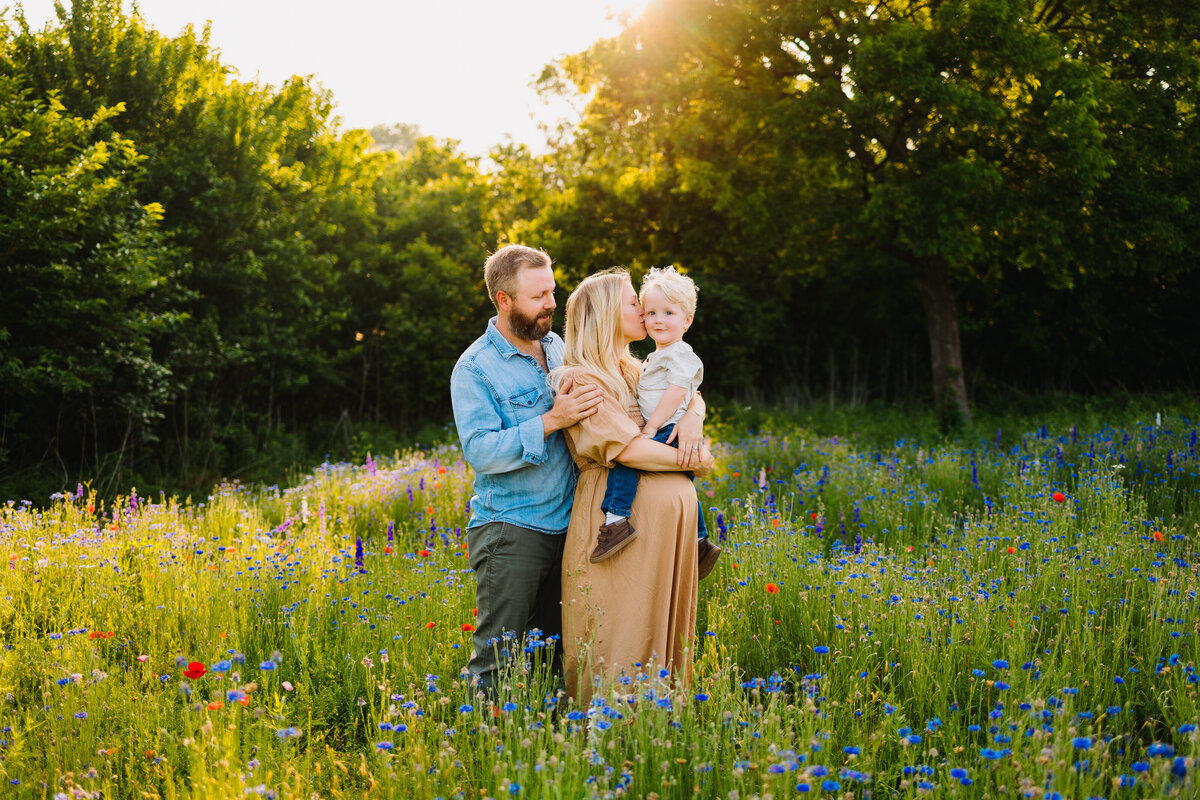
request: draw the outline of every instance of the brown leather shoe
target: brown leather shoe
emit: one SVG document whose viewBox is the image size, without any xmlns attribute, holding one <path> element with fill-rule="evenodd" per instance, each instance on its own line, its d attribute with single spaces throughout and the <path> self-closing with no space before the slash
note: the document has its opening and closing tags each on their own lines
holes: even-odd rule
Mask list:
<svg viewBox="0 0 1200 800">
<path fill-rule="evenodd" d="M 590 563 L 597 563 L 605 560 L 616 554 L 636 536 L 637 532 L 630 524 L 628 517 L 610 525 L 601 525 L 597 546 L 589 557 Z"/>
<path fill-rule="evenodd" d="M 714 567 L 721 553 L 721 548 L 713 543 L 707 537 L 699 540 L 698 545 L 699 579 L 702 580 L 710 574 Z"/>
</svg>

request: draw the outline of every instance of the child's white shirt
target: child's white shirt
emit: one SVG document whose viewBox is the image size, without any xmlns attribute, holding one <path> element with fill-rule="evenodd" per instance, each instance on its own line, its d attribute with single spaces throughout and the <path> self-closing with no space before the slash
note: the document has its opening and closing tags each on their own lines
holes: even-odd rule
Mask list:
<svg viewBox="0 0 1200 800">
<path fill-rule="evenodd" d="M 703 378 L 703 363 L 686 342 L 681 340 L 663 348 L 656 349 L 645 359 L 644 370 L 638 382 L 638 404 L 644 419 L 648 421 L 669 386 L 682 387 L 687 391 L 682 403 L 660 427 L 677 423 L 681 420 Z"/>
</svg>

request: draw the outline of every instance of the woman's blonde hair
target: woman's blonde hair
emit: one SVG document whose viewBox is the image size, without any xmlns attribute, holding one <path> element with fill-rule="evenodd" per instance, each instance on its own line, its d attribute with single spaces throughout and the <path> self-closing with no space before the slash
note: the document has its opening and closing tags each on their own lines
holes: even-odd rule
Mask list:
<svg viewBox="0 0 1200 800">
<path fill-rule="evenodd" d="M 624 403 L 632 398 L 642 371 L 642 364 L 631 353 L 622 333 L 622 295 L 624 286 L 631 283 L 628 271 L 615 267 L 588 276 L 572 292 L 566 303 L 565 348 L 563 365 L 552 372 L 552 386 L 557 392 L 568 371 L 583 370 L 589 378 L 597 381 L 611 395 Z"/>
</svg>

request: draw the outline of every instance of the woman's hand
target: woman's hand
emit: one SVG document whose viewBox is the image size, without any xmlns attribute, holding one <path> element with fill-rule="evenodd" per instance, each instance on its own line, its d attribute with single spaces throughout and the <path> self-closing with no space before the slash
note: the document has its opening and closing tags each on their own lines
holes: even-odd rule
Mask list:
<svg viewBox="0 0 1200 800">
<path fill-rule="evenodd" d="M 668 445 L 678 439 L 678 451 L 677 462 L 678 466 L 684 469 L 692 469 L 699 460 L 700 448 L 704 446 L 703 427 L 703 420 L 701 416 L 689 410 L 677 424 L 668 438 Z"/>
<path fill-rule="evenodd" d="M 703 442 L 697 452 L 698 454 L 691 469 L 696 478 L 705 478 L 715 468 L 715 458 L 710 450 L 708 442 Z"/>
</svg>

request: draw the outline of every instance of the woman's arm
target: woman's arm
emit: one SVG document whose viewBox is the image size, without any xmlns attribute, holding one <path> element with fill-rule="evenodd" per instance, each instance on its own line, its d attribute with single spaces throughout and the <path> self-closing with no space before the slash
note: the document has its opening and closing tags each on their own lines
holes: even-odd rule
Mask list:
<svg viewBox="0 0 1200 800">
<path fill-rule="evenodd" d="M 710 472 L 714 464 L 714 459 L 707 446 L 701 446 L 696 455 L 691 461 L 690 467 L 683 467 L 678 462 L 677 454 L 674 447 L 639 437 L 632 440 L 615 458 L 619 463 L 637 470 L 653 472 L 692 471 L 701 477 Z"/>
</svg>

